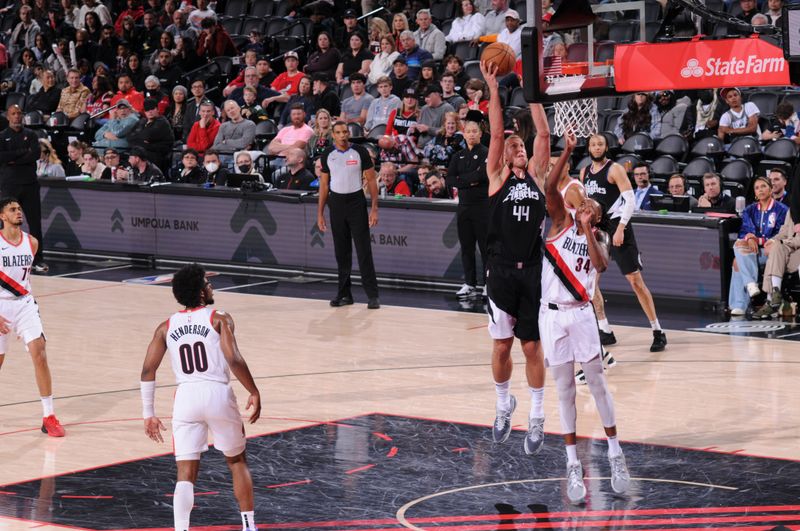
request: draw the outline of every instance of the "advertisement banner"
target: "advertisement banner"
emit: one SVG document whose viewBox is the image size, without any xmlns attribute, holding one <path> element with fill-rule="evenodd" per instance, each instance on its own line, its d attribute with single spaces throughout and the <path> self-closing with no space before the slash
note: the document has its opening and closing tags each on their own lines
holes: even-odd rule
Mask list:
<svg viewBox="0 0 800 531">
<path fill-rule="evenodd" d="M 785 86 L 790 84 L 788 64 L 784 58 L 782 49 L 761 39 L 755 38 L 729 39 L 681 42 L 658 44 L 642 43 L 615 46 L 614 62 L 616 91 L 622 92 L 653 91 L 662 90 L 711 89 L 740 86 Z"/>
</svg>

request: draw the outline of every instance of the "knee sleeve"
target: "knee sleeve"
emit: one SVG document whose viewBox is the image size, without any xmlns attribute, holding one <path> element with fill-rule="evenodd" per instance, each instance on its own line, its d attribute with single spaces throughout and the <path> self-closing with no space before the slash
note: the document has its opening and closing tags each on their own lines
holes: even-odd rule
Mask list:
<svg viewBox="0 0 800 531">
<path fill-rule="evenodd" d="M 588 386 L 593 397 L 604 427 L 608 428 L 616 425 L 613 398 L 608 388 L 606 379 L 600 357 L 598 356 L 590 361 L 581 365 L 585 375 Z"/>
<path fill-rule="evenodd" d="M 573 372 L 574 368 L 573 363 L 566 363 L 550 368 L 550 369 L 556 383 L 558 395 L 560 417 L 562 434 L 576 433 L 576 422 L 577 414 L 575 401 L 576 399 L 576 386 Z"/>
</svg>

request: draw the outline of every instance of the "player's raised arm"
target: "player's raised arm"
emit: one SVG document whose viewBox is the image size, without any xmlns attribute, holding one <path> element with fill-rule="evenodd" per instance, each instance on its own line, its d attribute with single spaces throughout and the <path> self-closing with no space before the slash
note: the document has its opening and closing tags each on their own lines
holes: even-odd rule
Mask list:
<svg viewBox="0 0 800 531">
<path fill-rule="evenodd" d="M 490 129 L 490 142 L 487 159 L 487 173 L 490 185 L 489 195 L 493 194 L 502 183 L 503 171 L 503 155 L 505 142 L 503 113 L 499 95 L 498 83 L 496 77 L 497 66 L 493 64 L 487 64 L 481 60 L 480 69 L 489 90 L 489 105 L 488 109 Z"/>
<path fill-rule="evenodd" d="M 531 176 L 538 180 L 537 184 L 542 184 L 540 180 L 544 180 L 551 153 L 550 144 L 551 146 L 550 131 L 546 114 L 543 107 L 540 103 L 531 103 L 529 106 L 536 132 L 533 147 L 533 154 L 529 161 L 528 171 Z"/>
<path fill-rule="evenodd" d="M 546 208 L 552 220 L 553 224 L 551 232 L 558 233 L 571 222 L 571 217 L 566 208 L 562 197 L 559 188 L 560 179 L 555 177 L 561 175 L 576 145 L 576 138 L 570 131 L 565 137 L 565 148 L 550 172 L 550 177 L 545 182 Z"/>
<path fill-rule="evenodd" d="M 583 209 L 578 215 L 578 221 L 581 225 L 581 227 L 586 236 L 590 259 L 596 270 L 601 273 L 607 269 L 609 257 L 609 237 L 603 230 L 594 230 L 593 224 L 599 222 L 601 215 L 600 206 L 592 201 L 593 205 Z"/>
<path fill-rule="evenodd" d="M 247 403 L 247 409 L 253 408 L 249 421 L 251 424 L 256 422 L 260 416 L 261 408 L 260 394 L 247 364 L 239 351 L 233 331 L 234 325 L 232 317 L 228 314 L 223 312 L 215 312 L 214 317 L 214 327 L 220 332 L 220 343 L 223 353 L 230 368 L 234 375 L 250 394 Z"/>
</svg>

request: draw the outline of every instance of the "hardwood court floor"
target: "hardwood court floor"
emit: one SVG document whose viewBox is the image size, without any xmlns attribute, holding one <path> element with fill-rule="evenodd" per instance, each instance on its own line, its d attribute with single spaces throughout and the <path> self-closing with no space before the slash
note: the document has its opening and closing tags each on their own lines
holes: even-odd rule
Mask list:
<svg viewBox="0 0 800 531">
<path fill-rule="evenodd" d="M 332 310 L 325 301 L 217 292 L 215 306 L 233 314 L 239 345 L 263 393 L 263 418 L 256 426 L 248 426 L 248 436 L 374 412 L 487 424 L 494 418 L 494 393 L 488 362 L 491 345 L 484 315 L 384 306 L 380 311 L 368 311 L 363 304 Z M 48 353 L 53 374 L 57 414 L 67 428 L 67 438 L 55 440 L 38 432 L 41 410 L 30 361 L 20 341 L 12 340 L 0 375 L 0 485 L 124 461 L 170 451 L 170 444 L 156 445 L 143 435 L 138 382 L 144 351 L 157 324 L 177 308 L 169 288 L 63 278 L 35 277 L 34 287 L 48 338 Z M 611 350 L 620 363 L 608 374 L 616 405 L 620 435 L 623 440 L 795 459 L 800 459 L 800 416 L 796 390 L 800 375 L 800 349 L 792 342 L 668 330 L 669 345 L 665 353 L 649 353 L 650 331 L 642 328 L 615 327 L 620 343 Z M 602 431 L 587 387 L 579 387 L 579 435 L 602 437 Z M 169 418 L 174 387 L 170 364 L 167 359 L 159 372 L 156 412 Z M 521 351 L 515 345 L 514 391 L 521 403 L 514 420 L 522 428 L 529 402 L 523 376 Z M 546 393 L 547 432 L 559 432 L 556 391 L 548 377 Z M 28 529 L 31 524 L 0 518 L 0 529 Z M 235 382 L 240 405 L 244 406 L 245 391 Z"/>
</svg>

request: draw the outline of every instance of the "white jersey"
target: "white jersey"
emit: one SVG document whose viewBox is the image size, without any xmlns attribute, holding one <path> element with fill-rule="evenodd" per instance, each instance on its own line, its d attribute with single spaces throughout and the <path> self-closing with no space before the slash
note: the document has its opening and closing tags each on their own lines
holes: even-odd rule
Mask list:
<svg viewBox="0 0 800 531">
<path fill-rule="evenodd" d="M 573 186 L 577 186 L 585 195 L 585 189 L 582 182 L 577 179 L 571 178 L 566 185 L 560 191 L 561 196 L 564 201 L 564 205 L 566 209 L 570 214 L 573 219 L 575 219 L 576 212 L 576 208 L 574 208 L 567 203 L 566 195 L 569 188 Z"/>
<path fill-rule="evenodd" d="M 571 224 L 556 236 L 546 240 L 542 276 L 542 302 L 560 305 L 573 305 L 591 301 L 594 291 L 596 274 L 594 264 L 591 263 L 586 235 L 577 233 L 577 225 L 573 219 Z"/>
<path fill-rule="evenodd" d="M 205 307 L 201 307 L 196 309 L 177 312 L 169 318 L 166 342 L 170 354 L 172 366 L 178 384 L 208 381 L 218 382 L 226 384 L 230 382 L 229 368 L 220 345 L 220 335 L 213 327 L 212 321 L 215 310 Z"/>
<path fill-rule="evenodd" d="M 2 260 L 0 271 L 0 299 L 14 300 L 31 294 L 30 278 L 33 261 L 33 253 L 30 235 L 22 231 L 20 240 L 15 243 L 9 242 L 0 233 L 0 256 Z"/>
</svg>

